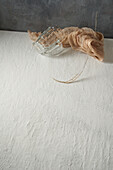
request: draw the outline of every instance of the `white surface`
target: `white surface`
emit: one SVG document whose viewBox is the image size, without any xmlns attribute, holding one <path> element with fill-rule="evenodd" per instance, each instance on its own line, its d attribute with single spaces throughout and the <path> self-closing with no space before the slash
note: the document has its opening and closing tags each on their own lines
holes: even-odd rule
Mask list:
<svg viewBox="0 0 113 170">
<path fill-rule="evenodd" d="M 36 50 L 32 46 L 31 42 L 28 37 L 27 33 L 4 32 L 0 30 L 0 170 L 113 170 L 113 40 L 105 40 L 105 62 L 102 63 L 90 57 L 83 73 L 77 82 L 69 85 L 55 82 L 52 77 L 63 80 L 70 78 L 76 73 L 80 72 L 86 59 L 87 55 L 72 51 L 60 57 L 45 57 L 38 54 Z"/>
</svg>

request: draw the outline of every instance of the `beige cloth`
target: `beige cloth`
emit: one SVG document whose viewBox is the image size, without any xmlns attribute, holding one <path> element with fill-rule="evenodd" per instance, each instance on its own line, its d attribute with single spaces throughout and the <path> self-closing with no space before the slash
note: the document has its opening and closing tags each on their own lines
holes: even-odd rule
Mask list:
<svg viewBox="0 0 113 170">
<path fill-rule="evenodd" d="M 91 29 L 86 27 L 82 28 L 74 27 L 67 27 L 63 29 L 59 29 L 53 33 L 51 33 L 51 35 L 43 41 L 43 43 L 50 42 L 50 44 L 54 42 L 57 39 L 55 38 L 59 39 L 62 44 L 64 48 L 71 47 L 75 50 L 81 51 L 88 54 L 88 55 L 92 56 L 96 58 L 100 61 L 103 61 L 104 57 L 104 38 L 103 34 L 99 32 L 95 32 L 95 31 Z M 31 40 L 36 41 L 38 37 L 41 33 L 40 31 L 39 33 L 28 31 L 29 35 L 31 39 Z"/>
</svg>

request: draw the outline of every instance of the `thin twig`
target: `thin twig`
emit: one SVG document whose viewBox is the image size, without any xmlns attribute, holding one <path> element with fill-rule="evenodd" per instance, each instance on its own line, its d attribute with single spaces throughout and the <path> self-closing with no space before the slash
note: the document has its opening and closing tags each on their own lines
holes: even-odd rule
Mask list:
<svg viewBox="0 0 113 170">
<path fill-rule="evenodd" d="M 98 15 L 98 11 L 96 11 L 95 18 L 95 32 L 97 29 L 97 23 Z"/>
<path fill-rule="evenodd" d="M 87 63 L 88 59 L 88 56 L 84 64 L 83 68 L 81 72 L 77 74 L 73 77 L 70 79 L 66 81 L 61 81 L 54 78 L 52 79 L 60 83 L 64 83 L 67 84 L 75 82 L 80 76 L 83 72 Z"/>
</svg>

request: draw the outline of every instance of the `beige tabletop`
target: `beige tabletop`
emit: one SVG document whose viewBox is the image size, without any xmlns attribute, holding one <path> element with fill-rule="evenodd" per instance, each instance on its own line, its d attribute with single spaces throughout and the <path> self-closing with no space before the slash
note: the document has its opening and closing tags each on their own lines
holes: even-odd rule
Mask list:
<svg viewBox="0 0 113 170">
<path fill-rule="evenodd" d="M 53 56 L 49 57 L 40 55 L 32 45 L 27 33 L 11 32 L 0 31 L 0 170 L 113 170 L 113 39 L 105 39 L 105 57 L 104 62 L 100 62 L 89 56 L 86 66 L 83 73 L 75 83 L 69 84 L 61 84 L 54 81 L 52 77 L 62 80 L 67 80 L 82 70 L 87 55 L 80 52 L 77 52 L 70 50 L 65 54 L 59 57 Z"/>
</svg>

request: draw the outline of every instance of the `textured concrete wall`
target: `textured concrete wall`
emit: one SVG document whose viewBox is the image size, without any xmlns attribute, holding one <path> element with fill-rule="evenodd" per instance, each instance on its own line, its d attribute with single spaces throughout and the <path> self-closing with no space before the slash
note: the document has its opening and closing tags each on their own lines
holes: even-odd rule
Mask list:
<svg viewBox="0 0 113 170">
<path fill-rule="evenodd" d="M 27 31 L 25 30 L 30 29 L 33 31 L 39 31 L 44 29 L 51 25 L 57 25 L 63 27 L 68 26 L 72 26 L 72 25 L 81 27 L 86 26 L 90 27 L 94 29 L 95 21 L 95 14 L 97 10 L 98 12 L 98 21 L 97 30 L 102 32 L 103 34 L 104 32 L 105 37 L 109 37 L 113 38 L 113 0 L 105 0 L 101 1 L 97 0 L 48 0 L 0 0 L 0 29 L 10 30 Z"/>
</svg>

